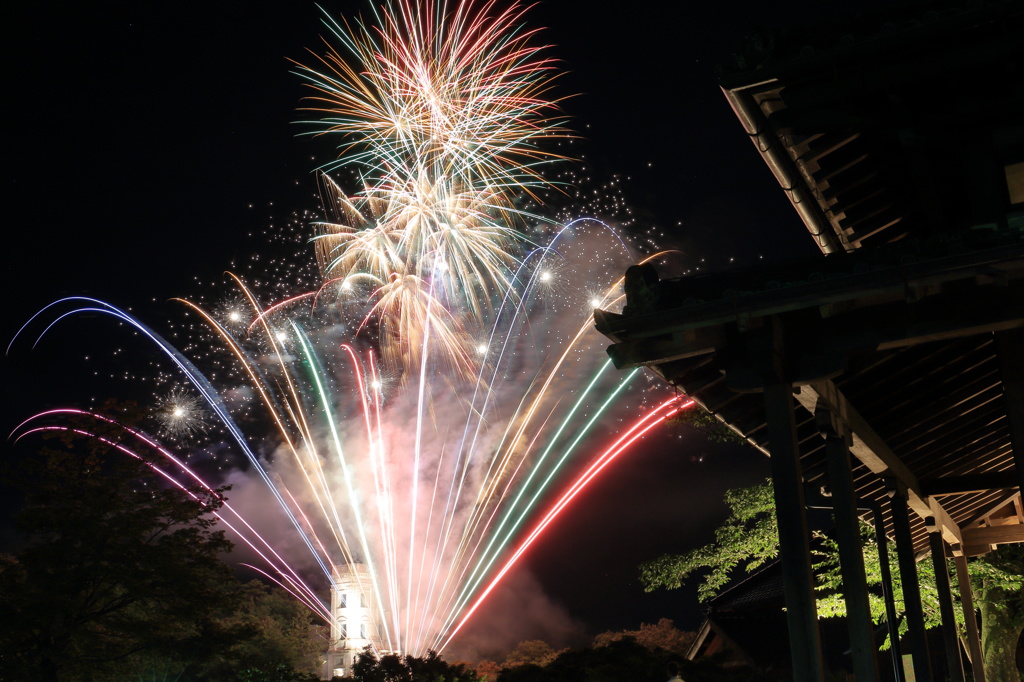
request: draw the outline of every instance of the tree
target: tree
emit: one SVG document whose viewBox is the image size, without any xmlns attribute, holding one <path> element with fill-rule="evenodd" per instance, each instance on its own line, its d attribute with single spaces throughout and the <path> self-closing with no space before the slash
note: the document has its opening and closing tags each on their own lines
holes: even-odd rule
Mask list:
<svg viewBox="0 0 1024 682">
<path fill-rule="evenodd" d="M 476 677 L 482 682 L 496 682 L 503 667 L 495 661 L 485 660 L 475 665 L 474 670 Z"/>
<path fill-rule="evenodd" d="M 353 667 L 353 678 L 359 682 L 477 682 L 478 678 L 468 665 L 461 663 L 448 663 L 438 656 L 436 652 L 430 650 L 423 658 L 407 655 L 387 654 L 379 656 L 368 646 L 358 657 Z"/>
<path fill-rule="evenodd" d="M 476 676 L 469 666 L 463 663 L 449 663 L 440 658 L 437 653 L 431 650 L 423 657 L 406 656 L 405 660 L 411 674 L 412 679 L 416 682 L 476 682 Z"/>
<path fill-rule="evenodd" d="M 268 586 L 258 581 L 252 581 L 239 588 L 239 607 L 225 616 L 224 625 L 245 635 L 228 650 L 224 657 L 228 667 L 237 667 L 241 661 L 243 671 L 293 670 L 297 674 L 315 675 L 320 672 L 321 656 L 327 644 L 323 634 L 314 622 L 312 613 L 291 595 L 279 588 Z"/>
<path fill-rule="evenodd" d="M 675 589 L 698 573 L 704 576 L 697 593 L 703 601 L 713 598 L 741 572 L 749 573 L 778 556 L 778 537 L 772 488 L 769 482 L 763 485 L 727 491 L 725 500 L 730 509 L 730 515 L 716 531 L 714 542 L 685 554 L 663 556 L 641 566 L 641 578 L 647 592 L 659 588 Z M 1018 546 L 1003 548 L 971 561 L 969 566 L 975 598 L 982 616 L 982 645 L 986 675 L 990 682 L 1019 682 L 1014 658 L 1017 643 L 1024 625 L 1024 553 Z M 815 575 L 818 580 L 818 613 L 824 617 L 845 615 L 837 547 L 833 539 L 821 533 L 816 535 Z M 927 628 L 941 624 L 932 561 L 918 562 L 918 573 Z M 863 522 L 865 570 L 869 586 L 881 584 L 881 566 L 872 528 Z M 895 563 L 895 551 L 889 551 L 893 589 L 897 603 L 902 600 L 901 579 Z M 873 618 L 879 623 L 885 616 L 884 602 L 878 593 L 869 595 Z M 903 621 L 901 632 L 907 627 Z"/>
<path fill-rule="evenodd" d="M 665 651 L 653 652 L 636 643 L 634 639 L 628 638 L 612 642 L 603 647 L 572 650 L 564 650 L 544 666 L 528 663 L 504 668 L 497 682 L 558 682 L 567 681 L 610 682 L 620 680 L 629 680 L 639 682 L 662 682 L 666 677 L 665 673 L 668 657 Z"/>
<path fill-rule="evenodd" d="M 287 663 L 280 662 L 269 666 L 259 667 L 249 667 L 238 672 L 235 676 L 236 682 L 319 682 L 320 678 L 317 674 L 296 670 Z"/>
<path fill-rule="evenodd" d="M 1015 682 L 1020 679 L 1015 662 L 1015 655 L 1024 625 L 1024 545 L 1005 545 L 992 552 L 977 558 L 969 564 L 974 595 L 981 612 L 982 633 L 982 650 L 987 678 L 991 682 Z"/>
<path fill-rule="evenodd" d="M 626 630 L 615 632 L 610 631 L 597 635 L 591 645 L 595 647 L 607 646 L 613 642 L 628 638 L 634 639 L 637 643 L 651 651 L 661 649 L 677 655 L 684 655 L 696 637 L 696 633 L 689 631 L 682 631 L 675 627 L 673 621 L 663 617 L 655 624 L 641 623 L 639 630 Z"/>
<path fill-rule="evenodd" d="M 17 528 L 25 542 L 23 550 L 0 561 L 0 665 L 4 679 L 35 680 L 101 679 L 119 674 L 148 657 L 162 657 L 162 671 L 178 665 L 178 674 L 194 662 L 206 659 L 233 640 L 234 633 L 216 617 L 234 605 L 236 580 L 219 556 L 232 548 L 209 514 L 222 505 L 221 491 L 193 490 L 190 495 L 178 489 L 163 487 L 146 464 L 118 452 L 109 444 L 119 437 L 115 429 L 91 424 L 87 427 L 107 440 L 71 438 L 68 432 L 59 437 L 60 447 L 44 447 L 37 457 L 28 457 L 5 471 L 5 482 L 23 492 L 25 503 L 17 519 Z"/>
<path fill-rule="evenodd" d="M 694 573 L 707 573 L 698 587 L 698 596 L 704 601 L 711 599 L 736 577 L 737 567 L 749 573 L 777 557 L 778 549 L 778 533 L 774 511 L 774 501 L 770 484 L 726 491 L 724 498 L 731 514 L 716 531 L 713 543 L 681 555 L 667 555 L 641 565 L 641 578 L 647 592 L 658 588 L 677 589 Z"/>
<path fill-rule="evenodd" d="M 497 682 L 618 682 L 626 679 L 632 682 L 663 682 L 667 677 L 668 662 L 675 661 L 681 669 L 682 677 L 689 682 L 756 682 L 765 678 L 747 667 L 723 667 L 715 660 L 687 661 L 661 647 L 650 648 L 639 644 L 633 637 L 624 637 L 603 645 L 571 650 L 565 649 L 552 661 L 543 667 L 530 663 L 502 669 Z"/>
<path fill-rule="evenodd" d="M 378 655 L 368 646 L 357 658 L 352 669 L 354 679 L 360 682 L 411 682 L 411 673 L 403 656 L 396 654 Z"/>
<path fill-rule="evenodd" d="M 549 644 L 541 640 L 528 640 L 519 643 L 507 656 L 503 664 L 504 669 L 524 665 L 546 666 L 566 650 L 558 651 L 554 650 Z"/>
</svg>

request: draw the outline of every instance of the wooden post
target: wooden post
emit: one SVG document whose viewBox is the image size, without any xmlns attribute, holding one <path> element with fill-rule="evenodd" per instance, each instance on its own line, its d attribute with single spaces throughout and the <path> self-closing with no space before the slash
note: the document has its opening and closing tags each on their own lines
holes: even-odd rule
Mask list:
<svg viewBox="0 0 1024 682">
<path fill-rule="evenodd" d="M 873 503 L 872 508 L 876 540 L 882 583 L 883 596 L 885 601 L 890 643 L 890 653 L 895 682 L 904 682 L 905 678 L 902 659 L 902 650 L 898 628 L 898 619 L 895 608 L 893 583 L 890 569 L 888 549 L 888 539 L 884 531 L 884 525 L 881 507 L 877 503 Z"/>
<path fill-rule="evenodd" d="M 940 607 L 941 625 L 949 678 L 953 682 L 965 682 L 965 678 L 960 650 L 960 644 L 956 622 L 944 542 L 939 528 L 934 518 L 927 518 L 926 523 L 929 530 L 929 539 L 935 575 L 937 592 Z"/>
<path fill-rule="evenodd" d="M 961 553 L 954 555 L 954 562 L 957 572 L 959 588 L 968 641 L 968 648 L 970 652 L 971 665 L 974 682 L 985 682 L 985 675 L 983 658 L 973 597 L 973 591 L 971 585 L 966 556 Z"/>
<path fill-rule="evenodd" d="M 782 567 L 794 682 L 823 682 L 824 676 L 809 546 L 809 536 L 799 456 L 799 443 L 796 433 L 792 387 L 790 383 L 774 382 L 764 386 L 764 399 L 772 476 L 780 543 L 780 562 Z"/>
<path fill-rule="evenodd" d="M 890 508 L 893 522 L 898 562 L 901 578 L 905 612 L 908 624 L 908 634 L 916 680 L 932 680 L 932 675 L 918 578 L 909 518 L 909 509 L 904 490 L 899 489 L 895 481 L 890 481 Z"/>
<path fill-rule="evenodd" d="M 876 651 L 864 563 L 859 521 L 851 469 L 850 453 L 843 426 L 835 423 L 830 412 L 826 410 L 816 410 L 816 417 L 820 430 L 825 434 L 827 463 L 843 586 L 843 594 L 847 612 L 847 621 L 855 679 L 859 682 L 871 682 L 879 679 Z"/>
</svg>

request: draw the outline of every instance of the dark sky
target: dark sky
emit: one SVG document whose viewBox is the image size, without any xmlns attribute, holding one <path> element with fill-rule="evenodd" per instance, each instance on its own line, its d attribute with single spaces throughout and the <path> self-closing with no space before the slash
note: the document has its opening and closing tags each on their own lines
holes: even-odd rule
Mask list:
<svg viewBox="0 0 1024 682">
<path fill-rule="evenodd" d="M 297 135 L 295 110 L 303 91 L 286 58 L 304 59 L 305 47 L 317 47 L 321 26 L 313 2 L 178 2 L 106 3 L 21 3 L 6 20 L 4 267 L 6 302 L 2 330 L 5 343 L 23 321 L 45 304 L 63 295 L 89 294 L 166 319 L 166 299 L 188 293 L 195 277 L 209 281 L 262 245 L 259 236 L 270 221 L 314 205 L 313 156 L 323 161 L 332 151 L 321 142 Z M 646 2 L 613 5 L 546 0 L 529 13 L 568 71 L 561 84 L 565 93 L 581 93 L 565 103 L 597 174 L 630 176 L 625 192 L 644 227 L 665 227 L 694 263 L 704 257 L 710 268 L 774 257 L 794 249 L 809 256 L 814 246 L 718 90 L 714 65 L 725 62 L 751 28 L 807 12 L 811 2 L 767 7 L 755 2 L 706 4 Z M 643 596 L 635 576 L 638 562 L 705 541 L 722 515 L 721 491 L 763 479 L 768 469 L 761 455 L 713 445 L 686 430 L 665 434 L 608 473 L 524 561 L 549 597 L 585 631 L 630 628 L 668 616 L 689 629 L 700 624 L 691 591 Z M 92 368 L 65 347 L 48 346 L 33 354 L 23 349 L 3 363 L 6 432 L 32 412 L 90 390 Z M 324 7 L 348 15 L 365 5 L 348 0 Z"/>
</svg>

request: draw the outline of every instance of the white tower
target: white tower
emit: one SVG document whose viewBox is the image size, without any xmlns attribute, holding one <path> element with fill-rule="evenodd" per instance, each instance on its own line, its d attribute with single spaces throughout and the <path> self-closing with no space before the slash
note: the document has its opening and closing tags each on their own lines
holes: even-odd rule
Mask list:
<svg viewBox="0 0 1024 682">
<path fill-rule="evenodd" d="M 326 680 L 333 676 L 350 677 L 352 673 L 352 666 L 360 652 L 369 644 L 380 651 L 381 643 L 378 626 L 370 600 L 370 576 L 366 566 L 358 563 L 336 567 L 333 572 L 333 584 L 331 592 L 331 611 L 333 618 L 331 625 L 331 642 L 327 652 L 324 674 Z"/>
</svg>

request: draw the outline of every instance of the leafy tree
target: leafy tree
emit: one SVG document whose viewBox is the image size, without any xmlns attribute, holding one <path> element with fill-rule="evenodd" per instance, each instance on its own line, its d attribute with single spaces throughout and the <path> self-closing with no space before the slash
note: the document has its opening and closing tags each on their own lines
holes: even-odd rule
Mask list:
<svg viewBox="0 0 1024 682">
<path fill-rule="evenodd" d="M 38 457 L 28 457 L 6 471 L 5 482 L 23 491 L 25 502 L 16 524 L 25 541 L 24 549 L 0 562 L 0 663 L 6 679 L 33 680 L 98 679 L 120 672 L 147 656 L 162 656 L 183 666 L 207 658 L 231 641 L 234 635 L 215 616 L 234 605 L 234 577 L 219 556 L 232 548 L 209 514 L 222 505 L 221 491 L 193 490 L 190 494 L 162 487 L 150 469 L 99 440 L 62 436 L 59 447 L 44 447 Z M 90 428 L 112 442 L 120 435 L 91 423 Z"/>
<path fill-rule="evenodd" d="M 524 665 L 546 666 L 566 650 L 558 651 L 554 650 L 549 644 L 541 640 L 528 640 L 519 643 L 507 656 L 503 664 L 504 669 Z"/>
<path fill-rule="evenodd" d="M 591 645 L 595 647 L 607 646 L 613 642 L 628 638 L 634 639 L 637 643 L 651 651 L 661 649 L 677 655 L 684 655 L 696 636 L 695 632 L 678 630 L 671 619 L 662 618 L 655 624 L 641 624 L 639 630 L 625 630 L 617 632 L 610 631 L 597 635 Z"/>
<path fill-rule="evenodd" d="M 477 678 L 482 682 L 496 682 L 502 669 L 501 665 L 494 661 L 487 660 L 479 663 L 474 666 L 474 671 Z"/>
<path fill-rule="evenodd" d="M 476 682 L 476 677 L 472 670 L 465 663 L 449 663 L 440 658 L 437 653 L 431 650 L 423 657 L 406 656 L 405 660 L 411 674 L 412 679 L 418 682 Z"/>
<path fill-rule="evenodd" d="M 980 609 L 982 626 L 982 651 L 987 679 L 991 682 L 1015 682 L 1022 678 L 1015 664 L 1015 655 L 1024 625 L 1024 545 L 1002 545 L 997 550 L 977 558 L 969 564 L 975 599 Z"/>
<path fill-rule="evenodd" d="M 846 606 L 843 594 L 838 545 L 834 538 L 816 532 L 816 548 L 811 551 L 817 557 L 814 566 L 817 583 L 817 610 L 820 617 L 843 617 L 846 613 Z M 933 565 L 931 561 L 917 562 L 917 573 L 926 628 L 941 627 L 941 615 Z M 867 585 L 878 586 L 882 584 L 882 571 L 873 527 L 862 521 L 860 527 Z M 889 566 L 895 601 L 902 604 L 902 577 L 898 568 L 895 546 L 890 540 L 888 546 Z M 868 593 L 869 608 L 875 622 L 880 623 L 885 617 L 885 601 L 879 589 Z M 962 610 L 955 610 L 955 615 L 962 626 Z M 900 626 L 900 632 L 905 633 L 908 625 L 903 621 Z M 885 648 L 890 644 L 886 639 Z"/>
<path fill-rule="evenodd" d="M 353 679 L 362 682 L 477 682 L 478 678 L 468 665 L 461 663 L 447 663 L 433 651 L 428 651 L 424 657 L 404 656 L 393 654 L 378 655 L 368 646 L 358 657 L 353 666 Z"/>
<path fill-rule="evenodd" d="M 368 646 L 357 658 L 352 669 L 354 679 L 361 682 L 411 682 L 411 674 L 403 656 L 396 654 L 378 655 Z"/>
<path fill-rule="evenodd" d="M 686 661 L 660 647 L 650 648 L 643 646 L 631 637 L 624 637 L 603 645 L 574 650 L 565 650 L 544 667 L 530 663 L 502 669 L 497 682 L 619 682 L 626 679 L 632 682 L 665 682 L 669 661 L 674 661 L 680 666 L 683 678 L 689 682 L 756 682 L 762 679 L 755 671 L 745 667 L 724 668 L 717 660 Z"/>
<path fill-rule="evenodd" d="M 704 579 L 698 586 L 698 594 L 702 601 L 710 600 L 734 579 L 737 567 L 748 573 L 777 558 L 778 548 L 778 533 L 774 511 L 774 501 L 770 484 L 730 490 L 725 493 L 725 500 L 731 514 L 715 532 L 715 542 L 682 555 L 666 555 L 641 566 L 641 578 L 647 592 L 658 588 L 677 589 L 695 573 L 706 572 Z"/>
<path fill-rule="evenodd" d="M 697 592 L 703 601 L 713 598 L 741 572 L 751 572 L 778 556 L 778 536 L 771 482 L 759 486 L 730 490 L 724 495 L 731 514 L 716 531 L 714 542 L 685 554 L 664 556 L 641 566 L 641 578 L 648 592 L 660 587 L 675 589 L 697 574 L 704 575 Z M 1017 682 L 1019 678 L 1014 658 L 1017 644 L 1024 624 L 1024 551 L 1017 546 L 1005 547 L 970 562 L 969 566 L 975 598 L 982 615 L 982 645 L 986 674 L 990 682 Z M 818 583 L 818 613 L 824 617 L 845 615 L 837 547 L 833 538 L 817 533 L 815 572 Z M 918 562 L 918 573 L 927 628 L 941 624 L 932 561 Z M 869 585 L 881 584 L 881 568 L 872 528 L 863 523 L 865 569 Z M 889 553 L 896 602 L 902 601 L 901 583 L 893 548 Z M 879 594 L 870 594 L 870 607 L 877 623 L 885 616 L 884 602 Z"/>
<path fill-rule="evenodd" d="M 236 673 L 235 678 L 236 682 L 319 682 L 320 678 L 318 674 L 302 671 L 298 671 L 288 664 L 283 662 L 279 662 L 267 666 L 249 667 Z"/>
<path fill-rule="evenodd" d="M 709 441 L 721 443 L 747 443 L 744 438 L 720 421 L 712 414 L 700 406 L 695 404 L 689 409 L 683 410 L 665 420 L 665 424 L 669 426 L 687 426 L 704 435 Z"/>
<path fill-rule="evenodd" d="M 228 649 L 224 658 L 228 667 L 235 667 L 242 661 L 246 669 L 255 671 L 292 670 L 297 674 L 313 674 L 315 679 L 321 665 L 321 656 L 327 644 L 323 634 L 314 622 L 312 613 L 291 595 L 278 588 L 268 586 L 258 581 L 252 581 L 239 588 L 239 606 L 225 617 L 223 624 L 246 635 Z"/>
<path fill-rule="evenodd" d="M 577 681 L 600 682 L 625 679 L 640 681 L 648 680 L 662 682 L 665 677 L 664 673 L 666 661 L 664 652 L 656 654 L 644 648 L 631 639 L 622 639 L 601 647 L 575 650 L 564 650 L 544 666 L 533 663 L 524 663 L 513 666 L 506 666 L 498 677 L 498 682 L 573 682 Z"/>
</svg>

